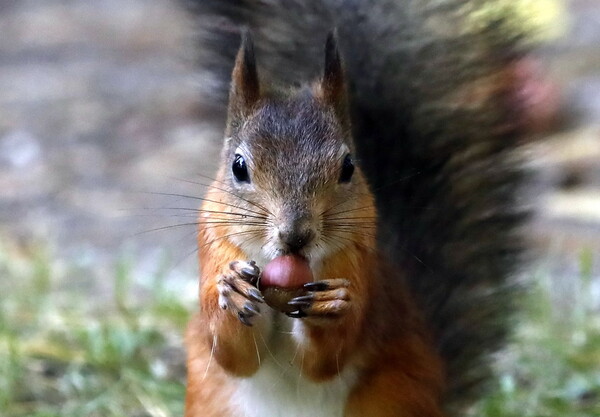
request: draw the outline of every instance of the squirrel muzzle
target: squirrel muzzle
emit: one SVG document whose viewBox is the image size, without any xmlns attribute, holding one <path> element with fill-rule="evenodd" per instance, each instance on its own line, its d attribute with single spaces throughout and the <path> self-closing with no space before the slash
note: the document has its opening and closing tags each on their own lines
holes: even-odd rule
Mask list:
<svg viewBox="0 0 600 417">
<path fill-rule="evenodd" d="M 285 213 L 280 224 L 277 228 L 277 236 L 278 242 L 283 252 L 288 253 L 299 253 L 313 242 L 316 236 L 316 232 L 311 220 L 311 216 L 305 213 L 291 213 Z"/>
</svg>

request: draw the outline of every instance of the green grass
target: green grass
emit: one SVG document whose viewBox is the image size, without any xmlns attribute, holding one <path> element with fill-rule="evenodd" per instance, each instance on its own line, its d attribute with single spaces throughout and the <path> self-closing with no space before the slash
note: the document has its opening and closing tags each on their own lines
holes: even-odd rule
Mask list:
<svg viewBox="0 0 600 417">
<path fill-rule="evenodd" d="M 592 264 L 592 253 L 585 252 L 581 255 L 579 276 L 570 278 L 554 277 L 544 274 L 537 276 L 524 302 L 524 310 L 515 337 L 515 341 L 499 361 L 500 389 L 482 401 L 474 415 L 490 417 L 548 417 L 552 416 L 585 417 L 600 416 L 600 305 L 593 299 Z"/>
<path fill-rule="evenodd" d="M 0 313 L 0 415 L 9 417 L 26 416 L 48 417 L 91 416 L 181 416 L 183 411 L 184 383 L 184 353 L 181 347 L 181 337 L 189 308 L 178 301 L 176 296 L 163 288 L 161 275 L 154 278 L 152 291 L 141 299 L 132 297 L 130 268 L 122 261 L 115 269 L 113 295 L 98 296 L 92 291 L 84 292 L 76 282 L 84 272 L 67 268 L 50 261 L 43 251 L 22 252 L 1 247 L 0 252 L 0 292 L 3 296 Z"/>
<path fill-rule="evenodd" d="M 142 292 L 134 283 L 133 268 L 123 261 L 116 265 L 110 292 L 97 296 L 86 280 L 86 270 L 53 262 L 43 249 L 16 250 L 13 246 L 0 246 L 0 416 L 5 417 L 32 416 L 40 417 L 101 416 L 182 416 L 184 392 L 184 355 L 181 337 L 191 306 L 184 304 L 181 296 L 165 288 L 164 274 L 158 272 Z M 487 417 L 600 416 L 600 319 L 591 294 L 591 254 L 581 256 L 581 274 L 568 285 L 568 291 L 555 289 L 558 279 L 540 273 L 524 303 L 525 309 L 516 333 L 515 341 L 499 361 L 500 389 L 480 402 L 471 415 Z"/>
</svg>

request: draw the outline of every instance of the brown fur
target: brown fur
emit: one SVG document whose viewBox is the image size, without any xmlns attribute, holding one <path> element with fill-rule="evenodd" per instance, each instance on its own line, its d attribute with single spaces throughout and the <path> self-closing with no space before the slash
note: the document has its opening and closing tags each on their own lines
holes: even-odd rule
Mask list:
<svg viewBox="0 0 600 417">
<path fill-rule="evenodd" d="M 237 316 L 219 305 L 219 282 L 222 276 L 231 273 L 229 262 L 248 259 L 249 255 L 230 237 L 239 232 L 253 231 L 238 220 L 215 227 L 214 223 L 246 208 L 248 214 L 271 207 L 273 222 L 294 226 L 300 218 L 306 224 L 321 216 L 321 232 L 324 236 L 323 244 L 343 231 L 342 237 L 321 262 L 315 281 L 347 279 L 347 286 L 326 290 L 314 299 L 306 317 L 295 319 L 303 322 L 302 342 L 297 343 L 293 362 L 304 377 L 315 382 L 324 382 L 336 377 L 349 367 L 357 371 L 358 379 L 351 389 L 345 411 L 345 416 L 405 417 L 441 417 L 440 400 L 443 383 L 442 365 L 419 315 L 411 302 L 403 282 L 402 271 L 388 269 L 376 249 L 374 225 L 376 216 L 374 201 L 358 166 L 352 184 L 339 184 L 339 149 L 352 149 L 352 141 L 348 138 L 343 73 L 334 38 L 330 37 L 327 42 L 325 75 L 319 88 L 302 92 L 290 99 L 270 102 L 268 96 L 257 101 L 259 92 L 251 48 L 246 37 L 236 60 L 231 91 L 230 120 L 234 144 L 226 144 L 223 166 L 202 207 L 198 235 L 199 257 L 201 267 L 200 312 L 191 322 L 187 334 L 189 380 L 186 403 L 186 417 L 213 416 L 232 416 L 237 379 L 254 375 L 261 366 L 261 358 L 271 352 L 268 348 L 274 316 L 281 313 L 261 308 L 261 314 L 251 327 L 244 325 Z M 241 198 L 235 187 L 225 188 L 231 179 L 227 170 L 233 147 L 242 142 L 253 150 L 251 155 L 246 155 L 252 174 L 253 194 Z M 342 224 L 326 224 L 327 211 L 342 217 Z"/>
<path fill-rule="evenodd" d="M 201 228 L 199 234 L 199 255 L 202 268 L 202 277 L 200 289 L 200 297 L 201 313 L 199 323 L 202 328 L 198 333 L 201 337 L 201 343 L 205 343 L 213 352 L 213 357 L 221 367 L 231 374 L 238 376 L 250 376 L 258 369 L 259 362 L 255 345 L 256 335 L 256 329 L 249 327 L 242 326 L 238 319 L 227 311 L 220 308 L 218 302 L 217 280 L 221 273 L 227 271 L 229 263 L 234 260 L 245 259 L 246 255 L 238 248 L 222 237 L 227 233 L 226 229 L 211 229 L 205 230 Z M 209 209 L 224 210 L 218 204 L 208 203 Z"/>
<path fill-rule="evenodd" d="M 187 384 L 185 415 L 189 417 L 213 417 L 226 416 L 232 412 L 227 405 L 233 391 L 231 379 L 217 363 L 212 360 L 210 350 L 212 346 L 201 341 L 205 339 L 204 328 L 205 324 L 200 314 L 196 314 L 189 323 L 186 335 L 186 344 L 188 351 L 187 367 L 188 371 L 188 386 Z"/>
<path fill-rule="evenodd" d="M 345 416 L 420 416 L 437 417 L 443 415 L 439 407 L 443 376 L 441 361 L 430 345 L 429 338 L 401 283 L 386 283 L 387 274 L 375 253 L 355 244 L 325 261 L 319 278 L 345 277 L 350 283 L 352 310 L 338 321 L 304 318 L 307 329 L 308 343 L 299 350 L 297 364 L 305 376 L 315 381 L 325 381 L 339 374 L 345 366 L 354 365 L 360 369 L 359 381 L 351 392 L 345 411 Z M 229 405 L 236 385 L 236 377 L 252 375 L 260 367 L 259 356 L 263 354 L 264 345 L 256 342 L 263 340 L 254 327 L 245 327 L 230 312 L 220 309 L 217 303 L 216 279 L 231 260 L 247 258 L 243 252 L 223 238 L 229 231 L 225 228 L 205 229 L 201 226 L 199 236 L 200 260 L 202 266 L 201 311 L 190 323 L 187 334 L 189 376 L 186 401 L 186 417 L 210 416 L 235 416 Z M 210 202 L 205 204 L 205 208 L 212 211 L 223 211 L 224 206 Z M 225 199 L 225 195 L 214 191 L 209 194 L 210 200 Z"/>
<path fill-rule="evenodd" d="M 529 217 L 523 197 L 529 177 L 514 149 L 523 140 L 523 96 L 515 97 L 531 69 L 521 68 L 529 37 L 514 24 L 508 32 L 505 22 L 472 25 L 486 2 L 471 0 L 442 0 L 434 2 L 387 0 L 280 0 L 258 1 L 184 0 L 197 20 L 198 66 L 215 81 L 202 86 L 203 105 L 224 115 L 229 90 L 229 117 L 219 186 L 253 202 L 284 208 L 268 219 L 292 219 L 303 208 L 310 212 L 338 204 L 352 210 L 365 192 L 363 172 L 377 203 L 377 254 L 392 264 L 391 271 L 380 270 L 381 260 L 362 263 L 361 279 L 376 280 L 366 310 L 359 313 L 362 328 L 349 340 L 344 367 L 361 367 L 360 383 L 351 397 L 352 407 L 369 416 L 358 404 L 388 410 L 406 403 L 422 389 L 424 397 L 436 402 L 441 368 L 430 346 L 443 358 L 445 380 L 442 403 L 450 416 L 462 416 L 495 384 L 493 355 L 505 345 L 512 326 L 519 290 L 513 277 L 520 276 L 528 256 L 522 227 Z M 251 29 L 256 38 L 261 83 L 245 83 L 241 63 L 253 61 L 238 59 L 231 86 L 231 68 L 239 48 L 239 32 L 242 27 Z M 347 145 L 359 169 L 345 194 L 332 184 L 341 142 Z M 228 172 L 237 149 L 241 149 L 251 169 L 253 191 L 236 186 Z M 334 26 L 338 30 L 345 72 L 341 72 L 330 47 L 324 71 L 321 42 Z M 416 380 L 408 376 L 399 383 L 386 373 L 403 370 L 422 375 Z M 333 308 L 339 300 L 314 304 L 311 309 L 323 313 Z M 327 333 L 314 322 L 312 337 L 322 345 Z M 354 301 L 367 296 L 353 292 L 346 311 L 354 315 Z M 223 199 L 250 210 L 252 205 L 223 194 Z M 416 303 L 426 325 L 422 324 L 405 299 Z M 317 366 L 324 378 L 333 372 L 326 364 Z M 346 95 L 335 81 L 346 78 Z M 282 84 L 284 88 L 274 89 L 263 81 Z M 216 117 L 209 120 L 220 126 L 225 118 Z M 354 244 L 364 238 L 357 233 L 350 239 Z M 236 239 L 242 250 L 256 252 Z M 374 228 L 360 224 L 357 229 L 370 231 Z M 389 364 L 390 369 L 378 369 L 376 364 Z M 413 404 L 414 413 L 426 416 Z M 316 279 L 341 277 L 322 275 Z M 430 343 L 425 326 L 433 336 Z"/>
</svg>

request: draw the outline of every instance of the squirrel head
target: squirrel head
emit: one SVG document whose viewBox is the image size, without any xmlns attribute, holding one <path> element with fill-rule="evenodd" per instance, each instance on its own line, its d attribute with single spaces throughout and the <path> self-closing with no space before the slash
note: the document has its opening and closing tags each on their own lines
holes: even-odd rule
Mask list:
<svg viewBox="0 0 600 417">
<path fill-rule="evenodd" d="M 312 85 L 307 85 L 293 90 L 267 91 L 259 80 L 252 41 L 249 34 L 245 33 L 233 70 L 226 135 L 218 181 L 226 186 L 227 210 L 248 215 L 245 222 L 236 222 L 229 232 L 230 239 L 254 258 L 269 260 L 282 254 L 296 253 L 315 261 L 351 245 L 373 247 L 375 218 L 373 201 L 354 154 L 343 69 L 335 34 L 328 35 L 325 51 L 325 66 L 323 77 Z"/>
</svg>

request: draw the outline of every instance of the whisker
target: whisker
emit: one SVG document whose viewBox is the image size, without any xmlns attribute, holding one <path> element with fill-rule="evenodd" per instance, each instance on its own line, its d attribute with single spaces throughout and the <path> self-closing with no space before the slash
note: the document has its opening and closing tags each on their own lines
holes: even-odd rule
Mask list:
<svg viewBox="0 0 600 417">
<path fill-rule="evenodd" d="M 377 230 L 376 225 L 369 225 L 361 226 L 357 227 L 356 225 L 338 225 L 334 224 L 324 223 L 323 228 L 324 231 L 339 231 L 347 233 L 371 233 L 371 234 Z"/>
<path fill-rule="evenodd" d="M 153 232 L 170 229 L 176 229 L 176 228 L 192 226 L 197 226 L 199 222 L 191 222 L 187 223 L 183 223 L 171 225 L 164 226 L 146 230 L 137 233 L 132 236 L 138 236 Z"/>
<path fill-rule="evenodd" d="M 376 236 L 372 234 L 357 232 L 349 233 L 351 232 L 337 231 L 330 231 L 330 235 L 335 233 L 334 237 L 344 238 L 346 240 L 351 241 L 355 243 L 362 243 L 360 242 L 355 242 L 357 236 L 365 238 L 369 238 L 373 239 L 377 237 Z"/>
<path fill-rule="evenodd" d="M 272 225 L 272 223 L 268 221 L 261 221 L 240 219 L 236 219 L 218 218 L 214 219 L 202 219 L 197 222 L 198 225 L 209 225 L 204 228 L 209 228 L 219 226 L 226 226 L 230 225 L 235 226 L 254 226 L 259 227 L 265 229 Z"/>
<path fill-rule="evenodd" d="M 373 249 L 372 247 L 364 243 L 350 237 L 343 236 L 343 233 L 337 232 L 332 232 L 326 236 L 322 236 L 322 239 L 326 241 L 329 239 L 329 243 L 338 243 L 338 248 L 341 249 L 344 247 L 340 242 L 336 242 L 336 239 L 342 239 L 342 240 L 356 244 L 368 249 Z M 369 237 L 374 237 L 376 236 L 370 235 L 363 235 Z"/>
<path fill-rule="evenodd" d="M 359 216 L 339 217 L 334 217 L 332 215 L 324 217 L 328 220 L 373 220 L 377 220 L 377 216 Z"/>
<path fill-rule="evenodd" d="M 337 240 L 330 236 L 324 236 L 320 239 L 328 246 L 333 247 L 333 249 L 338 250 L 343 250 L 345 246 L 344 247 L 343 243 Z"/>
<path fill-rule="evenodd" d="M 252 231 L 264 230 L 265 224 L 261 222 L 253 222 L 231 221 L 220 221 L 210 222 L 194 221 L 196 222 L 191 222 L 168 225 L 150 229 L 139 232 L 132 236 L 138 236 L 150 233 L 164 230 L 182 228 L 180 227 L 198 226 L 204 224 L 214 224 L 214 226 L 208 226 L 207 229 L 214 227 L 230 225 L 234 225 L 255 226 Z"/>
<path fill-rule="evenodd" d="M 269 217 L 265 214 L 257 215 L 253 215 L 245 213 L 237 212 L 232 212 L 213 210 L 198 208 L 169 207 L 143 207 L 139 209 L 146 210 L 150 210 L 163 211 L 170 210 L 185 211 L 198 214 L 205 213 L 232 215 L 249 217 L 262 219 L 266 219 Z M 240 209 L 245 210 L 245 209 L 240 207 Z"/>
<path fill-rule="evenodd" d="M 278 367 L 285 371 L 285 367 L 279 363 L 279 362 L 274 355 L 270 349 L 267 342 L 264 337 L 261 331 L 259 330 L 258 329 L 258 333 L 263 342 L 264 345 L 267 352 Z"/>
<path fill-rule="evenodd" d="M 338 225 L 375 225 L 376 223 L 375 219 L 368 219 L 360 220 L 362 219 L 352 220 L 342 220 L 332 219 L 323 220 L 324 225 L 325 224 Z M 254 221 L 256 220 L 251 220 Z"/>
<path fill-rule="evenodd" d="M 253 222 L 257 223 L 264 224 L 268 223 L 267 219 L 262 219 L 255 216 L 244 216 L 240 218 L 214 217 L 212 216 L 210 217 L 203 218 L 198 222 L 203 223 L 207 223 L 211 221 L 221 220 L 225 221 L 229 221 L 233 223 L 244 224 Z M 172 218 L 177 218 L 198 219 L 197 213 L 186 213 L 184 214 L 166 214 L 162 215 L 154 214 L 142 214 L 132 215 L 136 217 L 165 218 L 165 217 Z M 246 220 L 245 217 L 249 217 L 253 220 Z M 203 220 L 205 219 L 209 221 Z"/>
<path fill-rule="evenodd" d="M 212 341 L 210 354 L 206 369 L 202 378 L 202 381 L 204 381 L 208 374 L 209 369 L 213 359 L 214 354 L 216 347 L 217 339 L 217 335 L 215 334 L 214 333 Z"/>
<path fill-rule="evenodd" d="M 251 234 L 253 234 L 258 237 L 260 236 L 260 231 L 262 230 L 249 230 L 245 231 L 236 232 L 228 234 L 221 236 L 204 243 L 201 247 L 204 247 L 210 245 L 215 242 L 224 239 L 235 236 Z"/>
<path fill-rule="evenodd" d="M 207 246 L 205 245 L 200 246 L 194 245 L 194 249 L 185 254 L 177 263 L 176 265 L 177 265 L 182 262 L 194 253 L 198 253 L 201 247 Z M 248 238 L 243 240 L 241 243 L 244 244 L 253 239 L 257 239 L 261 237 L 259 235 L 258 232 L 256 236 L 251 236 Z M 216 241 L 222 238 L 228 237 L 229 236 L 224 236 L 219 238 L 218 238 L 211 241 L 207 243 L 207 245 Z M 244 234 L 242 233 L 232 233 L 231 235 Z M 256 231 L 251 231 L 254 232 Z"/>
<path fill-rule="evenodd" d="M 347 226 L 351 227 L 364 226 L 376 226 L 376 223 L 373 221 L 364 221 L 360 220 L 362 221 L 346 221 L 342 222 L 332 221 L 324 221 L 323 224 L 325 224 L 335 226 Z"/>
<path fill-rule="evenodd" d="M 375 230 L 375 229 L 370 230 L 366 231 L 350 229 L 339 229 L 329 228 L 331 229 L 326 229 L 326 233 L 334 233 L 334 232 L 343 234 L 347 236 L 359 236 L 372 237 L 376 237 Z"/>
<path fill-rule="evenodd" d="M 214 200 L 203 197 L 193 196 L 183 194 L 173 193 L 151 192 L 149 193 L 151 194 L 167 196 L 185 198 L 207 202 L 211 202 L 216 204 L 220 204 L 234 208 L 244 210 L 259 216 L 265 216 L 265 213 L 258 212 L 229 203 Z"/>
<path fill-rule="evenodd" d="M 261 364 L 261 360 L 260 353 L 256 339 L 254 332 L 252 334 L 255 347 L 257 356 L 257 358 L 259 366 L 259 368 Z"/>
<path fill-rule="evenodd" d="M 199 185 L 216 189 L 222 191 L 242 200 L 255 207 L 267 213 L 272 214 L 265 207 L 253 201 L 247 199 L 225 188 L 218 187 L 212 184 L 207 184 L 199 182 L 189 180 L 174 178 L 173 179 L 192 184 Z M 211 181 L 219 183 L 226 186 L 229 185 L 221 181 L 204 176 L 204 177 L 211 180 Z M 203 176 L 204 175 L 199 174 L 195 175 Z"/>
<path fill-rule="evenodd" d="M 304 348 L 301 353 L 301 360 L 298 374 L 296 391 L 296 395 L 299 400 L 300 397 L 300 392 L 301 380 L 303 376 L 302 372 L 303 368 L 306 351 Z"/>
<path fill-rule="evenodd" d="M 198 221 L 197 224 L 200 225 L 208 224 L 227 225 L 247 225 L 251 226 L 254 225 L 258 225 L 262 226 L 266 224 L 263 222 L 252 221 L 234 220 L 225 219 L 223 220 Z"/>
<path fill-rule="evenodd" d="M 344 248 L 344 247 L 342 244 L 331 237 L 329 236 L 322 236 L 321 239 L 324 242 L 329 246 L 333 246 L 334 249 L 338 249 L 340 250 Z"/>
<path fill-rule="evenodd" d="M 174 265 L 174 267 L 178 266 L 181 264 L 193 254 L 197 254 L 198 253 L 198 249 L 197 245 L 193 245 L 193 249 L 184 254 L 181 258 L 178 259 Z"/>
<path fill-rule="evenodd" d="M 240 245 L 241 246 L 242 246 L 248 243 L 262 238 L 262 234 L 260 232 L 263 230 L 259 230 L 255 235 L 250 235 L 244 239 L 241 240 Z"/>
<path fill-rule="evenodd" d="M 357 236 L 361 237 L 376 238 L 375 230 L 370 231 L 366 231 L 347 229 L 336 229 L 330 228 L 332 229 L 327 229 L 326 234 L 329 233 L 329 234 L 334 233 L 342 234 L 345 236 L 357 237 Z"/>
<path fill-rule="evenodd" d="M 331 210 L 335 208 L 341 207 L 342 205 L 347 204 L 351 202 L 353 202 L 353 200 L 347 200 L 343 202 L 332 206 L 326 210 L 321 213 L 321 216 L 326 217 L 334 216 L 337 215 L 347 213 L 364 210 L 368 209 L 372 207 L 371 205 L 356 207 L 350 209 L 337 211 L 338 212 L 328 213 Z"/>
<path fill-rule="evenodd" d="M 140 218 L 163 218 L 167 217 L 172 218 L 197 218 L 197 215 L 194 215 L 190 213 L 186 213 L 188 214 L 132 214 L 131 217 Z"/>
</svg>

